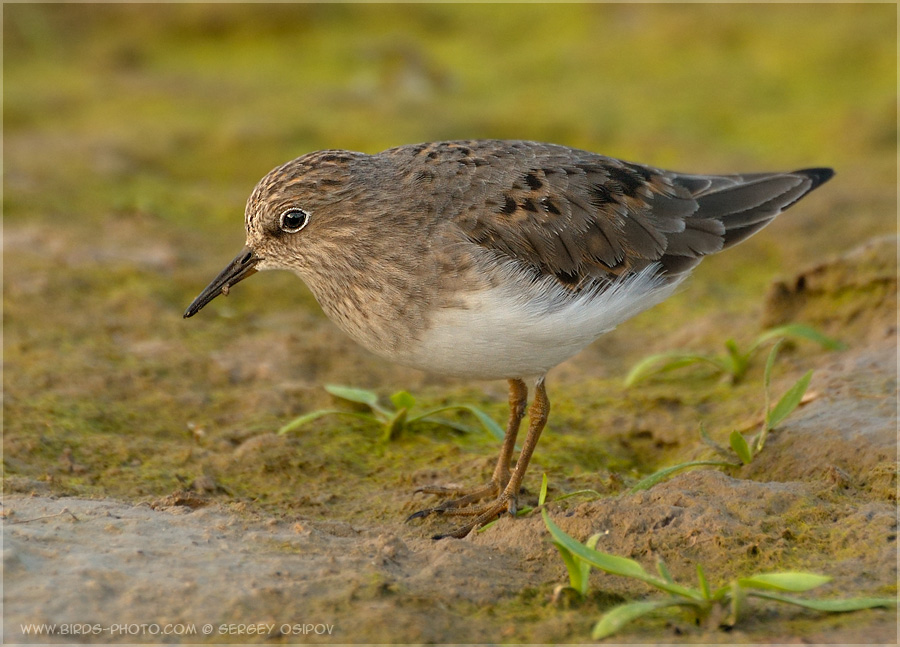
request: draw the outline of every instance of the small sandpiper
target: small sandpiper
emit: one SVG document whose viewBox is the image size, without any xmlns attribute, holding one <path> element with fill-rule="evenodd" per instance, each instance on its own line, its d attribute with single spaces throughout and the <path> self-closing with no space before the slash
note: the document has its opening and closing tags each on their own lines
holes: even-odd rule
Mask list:
<svg viewBox="0 0 900 647">
<path fill-rule="evenodd" d="M 310 153 L 273 169 L 255 187 L 245 209 L 246 246 L 188 307 L 183 317 L 191 317 L 213 299 L 258 270 L 291 269 L 307 284 L 325 313 L 351 337 L 378 356 L 425 371 L 464 378 L 508 379 L 510 414 L 498 461 L 489 483 L 468 492 L 431 485 L 419 491 L 457 497 L 411 515 L 413 519 L 435 513 L 464 516 L 468 521 L 441 537 L 461 537 L 505 512 L 516 513 L 517 493 L 550 411 L 544 381 L 547 372 L 617 325 L 667 298 L 704 257 L 743 241 L 834 174 L 830 168 L 736 175 L 700 175 L 671 172 L 558 145 L 525 141 L 478 140 L 427 143 L 397 147 L 372 155 L 336 149 Z M 511 461 L 528 397 L 527 380 L 535 384 L 527 434 L 516 462 Z"/>
</svg>

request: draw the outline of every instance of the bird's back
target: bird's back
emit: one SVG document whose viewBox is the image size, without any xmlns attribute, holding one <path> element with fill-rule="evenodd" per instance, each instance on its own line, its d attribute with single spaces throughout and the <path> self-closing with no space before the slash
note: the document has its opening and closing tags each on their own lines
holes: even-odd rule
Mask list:
<svg viewBox="0 0 900 647">
<path fill-rule="evenodd" d="M 744 240 L 833 174 L 829 169 L 810 169 L 787 173 L 761 173 L 717 176 L 675 173 L 562 146 L 521 141 L 480 140 L 425 144 L 388 150 L 378 155 L 393 168 L 400 186 L 415 188 L 423 197 L 418 212 L 423 220 L 441 222 L 462 241 L 450 246 L 455 263 L 442 263 L 441 280 L 454 289 L 435 290 L 434 294 L 452 293 L 454 299 L 432 309 L 416 333 L 417 343 L 403 349 L 401 362 L 443 374 L 487 378 L 541 375 L 607 331 L 666 298 L 704 257 Z M 447 272 L 454 265 L 467 271 Z"/>
<path fill-rule="evenodd" d="M 425 144 L 396 148 L 380 153 L 400 170 L 407 182 L 434 197 L 431 207 L 453 222 L 470 242 L 530 268 L 540 276 L 551 276 L 562 285 L 576 290 L 598 280 L 605 281 L 636 272 L 657 263 L 661 273 L 673 278 L 695 267 L 703 257 L 742 241 L 768 224 L 776 215 L 833 176 L 831 169 L 817 168 L 784 173 L 756 173 L 740 175 L 702 175 L 671 172 L 558 145 L 522 141 L 476 140 Z"/>
</svg>

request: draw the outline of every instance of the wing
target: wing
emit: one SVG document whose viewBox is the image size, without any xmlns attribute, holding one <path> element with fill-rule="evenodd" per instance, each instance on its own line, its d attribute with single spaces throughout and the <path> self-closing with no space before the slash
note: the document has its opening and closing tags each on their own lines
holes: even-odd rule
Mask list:
<svg viewBox="0 0 900 647">
<path fill-rule="evenodd" d="M 659 262 L 663 276 L 675 277 L 695 267 L 705 255 L 717 252 L 745 239 L 769 223 L 776 215 L 832 176 L 831 169 L 807 169 L 793 172 L 719 176 L 680 174 L 560 146 L 516 141 L 476 141 L 432 143 L 415 154 L 441 162 L 433 171 L 420 171 L 436 191 L 445 190 L 444 202 L 440 207 L 471 242 L 534 268 L 540 274 L 554 276 L 561 284 L 575 288 L 597 279 L 610 280 Z"/>
</svg>

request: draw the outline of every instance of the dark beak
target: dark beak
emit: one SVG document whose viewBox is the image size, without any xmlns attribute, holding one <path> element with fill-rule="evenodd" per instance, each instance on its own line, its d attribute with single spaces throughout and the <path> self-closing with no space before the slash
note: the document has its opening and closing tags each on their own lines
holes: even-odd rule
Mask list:
<svg viewBox="0 0 900 647">
<path fill-rule="evenodd" d="M 229 264 L 226 268 L 215 277 L 212 281 L 194 300 L 188 307 L 184 313 L 184 318 L 189 318 L 198 312 L 211 301 L 221 294 L 227 296 L 229 289 L 237 283 L 255 273 L 257 263 L 261 260 L 249 247 L 245 247 Z"/>
</svg>

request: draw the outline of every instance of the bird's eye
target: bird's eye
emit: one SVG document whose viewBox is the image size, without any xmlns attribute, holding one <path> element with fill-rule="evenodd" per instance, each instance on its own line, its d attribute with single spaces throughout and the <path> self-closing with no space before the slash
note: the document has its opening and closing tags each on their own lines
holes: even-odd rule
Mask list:
<svg viewBox="0 0 900 647">
<path fill-rule="evenodd" d="M 297 208 L 290 208 L 283 212 L 280 217 L 280 226 L 283 231 L 287 233 L 297 233 L 306 226 L 309 220 L 309 214 L 304 210 Z"/>
</svg>

